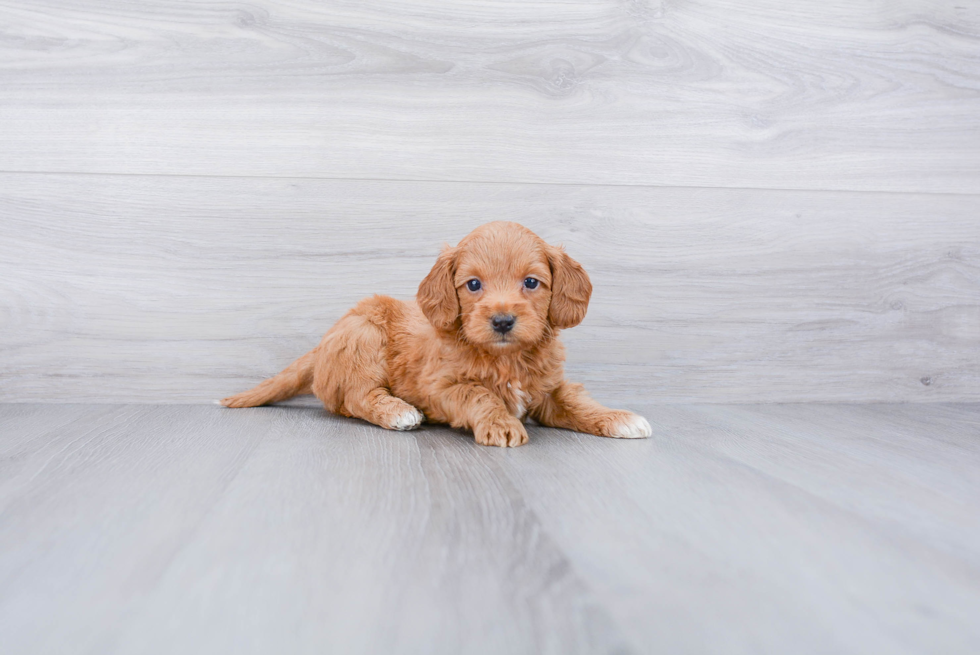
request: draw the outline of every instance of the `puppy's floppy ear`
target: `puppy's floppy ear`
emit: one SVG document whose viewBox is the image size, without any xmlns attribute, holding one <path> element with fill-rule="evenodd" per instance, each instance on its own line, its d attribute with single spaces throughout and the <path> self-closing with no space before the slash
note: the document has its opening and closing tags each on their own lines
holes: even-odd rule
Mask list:
<svg viewBox="0 0 980 655">
<path fill-rule="evenodd" d="M 417 295 L 417 301 L 421 309 L 432 325 L 441 330 L 450 330 L 456 325 L 460 312 L 460 308 L 454 282 L 454 276 L 458 249 L 446 246 L 443 250 L 429 273 L 420 284 Z"/>
<path fill-rule="evenodd" d="M 566 254 L 562 247 L 548 247 L 548 256 L 552 274 L 552 295 L 549 310 L 549 320 L 554 327 L 560 329 L 569 328 L 579 324 L 585 317 L 592 290 L 591 281 L 581 265 Z"/>
</svg>

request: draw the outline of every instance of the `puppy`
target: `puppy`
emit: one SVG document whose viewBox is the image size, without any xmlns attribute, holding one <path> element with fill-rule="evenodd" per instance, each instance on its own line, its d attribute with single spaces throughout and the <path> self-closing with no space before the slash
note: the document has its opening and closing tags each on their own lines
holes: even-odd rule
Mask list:
<svg viewBox="0 0 980 655">
<path fill-rule="evenodd" d="M 524 445 L 529 438 L 522 421 L 529 416 L 541 424 L 607 437 L 634 438 L 649 437 L 652 429 L 645 419 L 628 411 L 607 409 L 590 398 L 582 386 L 563 379 L 564 348 L 558 338 L 558 331 L 579 324 L 585 316 L 592 290 L 590 279 L 579 263 L 517 223 L 495 222 L 478 227 L 456 246 L 444 249 L 419 287 L 415 303 L 378 295 L 361 301 L 328 331 L 318 346 L 275 376 L 252 389 L 221 400 L 227 407 L 251 407 L 281 401 L 299 394 L 314 393 L 331 412 L 363 419 L 387 429 L 411 430 L 426 420 L 472 430 L 478 444 L 504 447 Z"/>
</svg>

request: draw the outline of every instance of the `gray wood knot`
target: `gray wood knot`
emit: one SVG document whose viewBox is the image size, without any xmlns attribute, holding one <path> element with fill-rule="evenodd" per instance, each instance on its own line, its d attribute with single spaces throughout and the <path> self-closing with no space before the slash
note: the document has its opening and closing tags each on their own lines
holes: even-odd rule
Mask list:
<svg viewBox="0 0 980 655">
<path fill-rule="evenodd" d="M 553 74 L 551 82 L 554 88 L 560 91 L 566 91 L 574 87 L 578 82 L 574 67 L 570 62 L 560 59 L 552 61 L 552 68 Z"/>
<path fill-rule="evenodd" d="M 256 18 L 253 14 L 246 11 L 238 11 L 235 22 L 238 27 L 245 28 L 253 26 L 256 22 Z"/>
<path fill-rule="evenodd" d="M 920 379 L 920 382 L 925 386 L 929 386 L 932 384 L 933 380 L 931 376 L 925 376 Z"/>
</svg>

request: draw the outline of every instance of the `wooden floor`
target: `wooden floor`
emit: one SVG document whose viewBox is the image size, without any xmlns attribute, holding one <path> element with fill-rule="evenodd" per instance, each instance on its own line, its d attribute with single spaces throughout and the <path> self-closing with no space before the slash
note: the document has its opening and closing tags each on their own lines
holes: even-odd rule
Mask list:
<svg viewBox="0 0 980 655">
<path fill-rule="evenodd" d="M 430 425 L 415 433 L 391 433 L 304 405 L 244 410 L 197 406 L 0 404 L 0 640 L 6 653 L 577 653 L 977 653 L 980 645 L 980 405 L 894 405 L 636 406 L 654 425 L 655 437 L 644 441 L 611 440 L 533 427 L 529 446 L 509 451 L 477 447 L 463 433 Z"/>
</svg>

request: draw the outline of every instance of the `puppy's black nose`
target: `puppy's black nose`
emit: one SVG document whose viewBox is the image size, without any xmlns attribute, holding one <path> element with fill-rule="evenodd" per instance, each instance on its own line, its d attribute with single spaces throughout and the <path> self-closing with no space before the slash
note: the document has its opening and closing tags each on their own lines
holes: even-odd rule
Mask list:
<svg viewBox="0 0 980 655">
<path fill-rule="evenodd" d="M 512 315 L 496 315 L 491 318 L 491 323 L 495 331 L 501 334 L 505 334 L 514 328 L 516 318 Z"/>
</svg>

